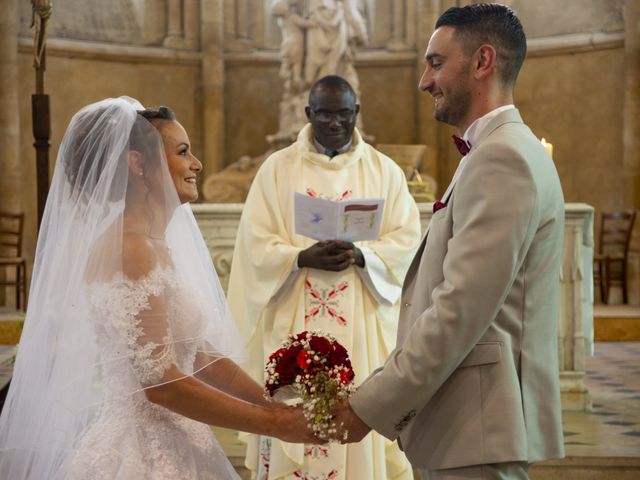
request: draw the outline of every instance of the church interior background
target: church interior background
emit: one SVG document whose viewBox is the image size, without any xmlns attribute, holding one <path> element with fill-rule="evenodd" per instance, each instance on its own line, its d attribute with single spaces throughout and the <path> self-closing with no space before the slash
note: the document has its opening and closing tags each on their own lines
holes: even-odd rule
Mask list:
<svg viewBox="0 0 640 480">
<path fill-rule="evenodd" d="M 204 163 L 201 203 L 193 207 L 201 214 L 203 229 L 223 229 L 239 198 L 225 188 L 229 181 L 215 182 L 224 168 L 223 178 L 247 177 L 268 151 L 286 140 L 282 135 L 282 103 L 287 87 L 280 75 L 281 31 L 269 0 L 56 0 L 47 29 L 45 91 L 50 97 L 51 127 L 49 172 L 53 171 L 58 146 L 70 118 L 79 108 L 102 98 L 129 95 L 149 106 L 169 105 L 190 134 L 193 152 Z M 597 239 L 601 212 L 640 208 L 640 0 L 506 0 L 522 20 L 528 39 L 528 53 L 516 87 L 515 104 L 536 136 L 550 141 L 567 203 L 592 206 L 587 243 Z M 451 129 L 432 118 L 432 97 L 417 90 L 425 49 L 437 17 L 450 6 L 474 3 L 463 0 L 351 0 L 364 20 L 368 38 L 365 44 L 353 46 L 353 63 L 359 82 L 362 127 L 373 144 L 420 146 L 420 171 L 437 199 L 453 175 L 460 156 L 450 141 Z M 615 342 L 598 342 L 598 323 L 594 356 L 587 350 L 576 368 L 586 375 L 583 387 L 590 391 L 580 408 L 565 411 L 565 438 L 569 458 L 532 470 L 532 478 L 638 478 L 640 472 L 640 300 L 640 220 L 632 236 L 628 262 L 628 305 L 609 307 L 622 322 L 601 337 Z M 31 1 L 1 0 L 0 15 L 0 211 L 25 213 L 23 253 L 31 269 L 37 237 L 36 168 L 30 96 L 35 92 L 34 49 Z M 0 299 L 6 306 L 3 317 L 15 306 L 11 292 L 0 291 Z M 586 290 L 592 289 L 590 268 L 578 270 Z M 238 446 L 229 436 L 228 450 L 240 466 Z M 216 263 L 217 269 L 228 269 L 228 251 Z M 225 207 L 209 209 L 212 200 L 232 202 Z M 613 290 L 611 304 L 622 303 L 618 290 Z M 595 296 L 595 313 L 601 311 L 597 288 Z"/>
</svg>

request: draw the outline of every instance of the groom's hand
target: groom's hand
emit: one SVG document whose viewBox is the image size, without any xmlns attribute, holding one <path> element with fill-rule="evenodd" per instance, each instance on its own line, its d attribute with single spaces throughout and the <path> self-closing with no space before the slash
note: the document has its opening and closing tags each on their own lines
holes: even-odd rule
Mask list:
<svg viewBox="0 0 640 480">
<path fill-rule="evenodd" d="M 352 443 L 361 441 L 372 429 L 367 425 L 358 417 L 349 404 L 348 400 L 343 400 L 334 408 L 335 422 L 338 428 L 338 440 L 342 443 Z"/>
</svg>

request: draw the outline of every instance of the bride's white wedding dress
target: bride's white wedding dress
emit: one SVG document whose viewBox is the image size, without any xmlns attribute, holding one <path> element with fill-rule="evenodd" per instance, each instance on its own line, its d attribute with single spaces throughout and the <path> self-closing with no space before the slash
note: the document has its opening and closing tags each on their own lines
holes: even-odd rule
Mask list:
<svg viewBox="0 0 640 480">
<path fill-rule="evenodd" d="M 0 419 L 0 480 L 234 480 L 239 479 L 207 425 L 187 418 L 148 400 L 144 390 L 199 373 L 219 358 L 240 365 L 246 358 L 244 343 L 229 309 L 206 245 L 189 204 L 181 200 L 167 160 L 164 140 L 159 130 L 143 115 L 144 107 L 134 99 L 123 97 L 89 104 L 74 115 L 61 142 L 38 237 L 29 302 L 10 388 Z M 128 235 L 136 228 L 151 242 L 155 256 L 141 255 Z M 133 280 L 124 274 L 141 269 L 148 273 Z"/>
<path fill-rule="evenodd" d="M 118 360 L 101 365 L 99 382 L 104 396 L 90 414 L 94 416 L 63 469 L 63 478 L 100 480 L 129 479 L 170 480 L 211 480 L 239 478 L 207 425 L 190 419 L 148 401 L 141 386 L 161 384 L 165 370 L 173 364 L 185 374 L 193 374 L 199 345 L 189 339 L 203 339 L 206 326 L 202 304 L 194 293 L 182 288 L 178 273 L 169 267 L 157 267 L 141 279 L 134 281 L 124 278 L 106 283 L 95 283 L 89 287 L 89 306 L 96 323 L 98 350 L 101 357 Z M 153 299 L 161 297 L 167 307 L 161 315 L 151 307 Z"/>
</svg>

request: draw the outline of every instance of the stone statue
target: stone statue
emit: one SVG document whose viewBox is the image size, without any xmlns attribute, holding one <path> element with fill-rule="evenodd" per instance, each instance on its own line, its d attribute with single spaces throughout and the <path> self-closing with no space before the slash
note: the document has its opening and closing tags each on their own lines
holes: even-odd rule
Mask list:
<svg viewBox="0 0 640 480">
<path fill-rule="evenodd" d="M 221 203 L 244 203 L 252 182 L 260 166 L 269 155 L 275 151 L 270 149 L 262 155 L 252 158 L 247 155 L 243 156 L 237 161 L 229 165 L 221 171 L 208 175 L 205 179 L 202 185 L 202 191 L 204 199 L 208 202 Z"/>
<path fill-rule="evenodd" d="M 280 75 L 285 81 L 285 90 L 290 91 L 294 89 L 300 89 L 304 88 L 303 78 L 305 30 L 315 26 L 315 23 L 301 16 L 300 2 L 297 0 L 274 0 L 271 6 L 272 14 L 277 17 L 282 36 L 282 41 L 280 49 L 281 64 Z"/>
<path fill-rule="evenodd" d="M 358 78 L 353 65 L 352 45 L 365 43 L 367 39 L 367 33 L 365 23 L 359 11 L 353 5 L 353 0 L 311 0 L 309 11 L 310 18 L 316 26 L 309 29 L 307 37 L 307 54 L 305 68 L 305 78 L 308 86 L 326 75 L 336 74 L 346 79 L 357 92 L 359 85 Z"/>
</svg>

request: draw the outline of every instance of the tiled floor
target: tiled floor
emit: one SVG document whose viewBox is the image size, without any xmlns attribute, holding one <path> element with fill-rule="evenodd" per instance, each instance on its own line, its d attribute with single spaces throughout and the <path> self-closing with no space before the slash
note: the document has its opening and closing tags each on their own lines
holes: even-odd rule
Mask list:
<svg viewBox="0 0 640 480">
<path fill-rule="evenodd" d="M 565 443 L 567 456 L 590 457 L 640 457 L 640 342 L 597 342 L 595 346 L 595 356 L 587 358 L 587 385 L 592 395 L 593 405 L 593 412 L 563 412 Z"/>
</svg>

